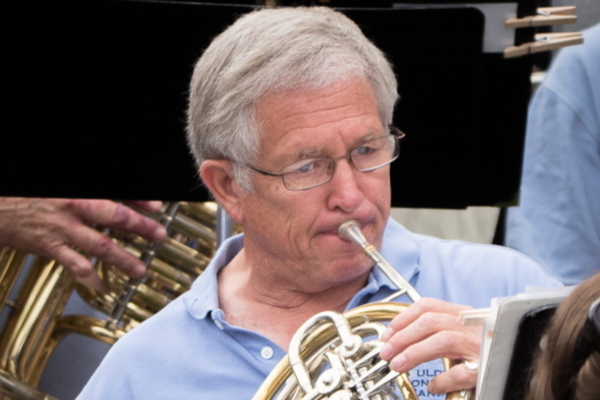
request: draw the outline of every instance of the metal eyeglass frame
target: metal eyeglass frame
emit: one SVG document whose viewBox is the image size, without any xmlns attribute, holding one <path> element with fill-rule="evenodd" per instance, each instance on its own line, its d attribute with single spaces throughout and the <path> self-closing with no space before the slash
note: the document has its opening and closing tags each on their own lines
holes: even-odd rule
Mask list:
<svg viewBox="0 0 600 400">
<path fill-rule="evenodd" d="M 399 129 L 393 126 L 390 126 L 391 134 L 371 139 L 372 141 L 390 136 L 394 136 L 396 140 L 395 156 L 387 162 L 377 166 L 364 169 L 358 169 L 352 160 L 351 155 L 352 152 L 364 144 L 349 149 L 346 154 L 335 158 L 328 158 L 324 157 L 318 159 L 328 160 L 333 167 L 331 168 L 331 172 L 325 181 L 307 187 L 297 188 L 290 188 L 286 182 L 284 176 L 290 172 L 277 173 L 262 169 L 249 164 L 245 164 L 246 166 L 254 171 L 266 176 L 277 177 L 281 177 L 283 185 L 289 190 L 294 191 L 300 191 L 307 190 L 326 184 L 332 179 L 335 168 L 335 163 L 337 160 L 345 158 L 353 168 L 360 172 L 369 172 L 383 167 L 390 164 L 399 157 L 400 140 L 407 135 Z"/>
</svg>

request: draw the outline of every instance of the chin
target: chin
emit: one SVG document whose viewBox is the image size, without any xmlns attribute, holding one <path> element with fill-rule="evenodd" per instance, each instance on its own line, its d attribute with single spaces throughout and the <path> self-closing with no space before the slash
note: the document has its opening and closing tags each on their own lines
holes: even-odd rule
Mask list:
<svg viewBox="0 0 600 400">
<path fill-rule="evenodd" d="M 350 281 L 363 276 L 369 272 L 373 266 L 373 262 L 365 255 L 361 251 L 360 254 L 356 254 L 350 257 L 341 257 L 340 259 L 333 262 L 334 267 L 333 267 L 335 278 L 342 281 Z"/>
</svg>

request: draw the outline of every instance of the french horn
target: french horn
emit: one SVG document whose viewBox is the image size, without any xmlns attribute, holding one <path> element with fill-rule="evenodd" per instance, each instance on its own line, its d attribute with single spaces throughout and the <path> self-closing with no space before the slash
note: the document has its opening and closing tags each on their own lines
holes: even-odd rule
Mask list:
<svg viewBox="0 0 600 400">
<path fill-rule="evenodd" d="M 397 287 L 398 291 L 380 303 L 370 303 L 342 313 L 327 311 L 317 314 L 304 323 L 294 335 L 290 343 L 288 355 L 284 357 L 267 377 L 254 396 L 253 400 L 386 400 L 396 399 L 418 400 L 418 396 L 412 385 L 407 373 L 399 373 L 389 369 L 389 363 L 378 357 L 383 344 L 381 336 L 389 323 L 396 315 L 409 307 L 407 303 L 389 302 L 394 298 L 405 295 L 415 303 L 421 296 L 381 255 L 364 237 L 356 220 L 349 220 L 340 225 L 338 232 L 343 239 L 357 243 L 374 263 Z M 468 400 L 471 396 L 471 391 L 447 393 L 446 400 Z M 442 358 L 444 369 L 448 369 L 458 362 Z"/>
<path fill-rule="evenodd" d="M 68 334 L 80 334 L 111 345 L 127 332 L 152 315 L 189 288 L 197 276 L 202 273 L 216 250 L 216 217 L 218 210 L 216 203 L 173 202 L 165 204 L 161 212 L 147 215 L 161 222 L 167 229 L 167 238 L 160 244 L 150 243 L 136 235 L 99 229 L 128 251 L 143 260 L 147 267 L 147 274 L 142 279 L 132 279 L 113 266 L 94 259 L 99 278 L 95 285 L 89 285 L 76 281 L 70 272 L 55 261 L 33 256 L 10 248 L 0 248 L 0 303 L 5 321 L 0 332 L 0 399 L 39 400 L 55 400 L 36 389 L 48 360 L 58 343 Z M 107 319 L 97 319 L 87 315 L 62 315 L 65 305 L 74 290 L 90 305 L 104 314 Z"/>
</svg>

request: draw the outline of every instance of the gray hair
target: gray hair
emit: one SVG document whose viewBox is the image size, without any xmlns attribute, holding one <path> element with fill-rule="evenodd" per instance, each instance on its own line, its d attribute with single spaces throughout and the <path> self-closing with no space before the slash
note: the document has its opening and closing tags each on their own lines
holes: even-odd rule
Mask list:
<svg viewBox="0 0 600 400">
<path fill-rule="evenodd" d="M 396 78 L 390 64 L 383 53 L 365 37 L 358 26 L 346 16 L 327 7 L 295 7 L 289 8 L 262 9 L 242 16 L 226 30 L 214 39 L 196 64 L 191 82 L 187 126 L 188 143 L 198 165 L 207 159 L 232 159 L 236 179 L 244 190 L 252 191 L 248 170 L 242 165 L 255 162 L 259 151 L 260 131 L 255 119 L 256 104 L 265 93 L 296 88 L 306 90 L 320 89 L 345 78 L 358 77 L 369 82 L 374 92 L 381 121 L 384 126 L 391 124 L 394 105 L 398 98 Z"/>
</svg>

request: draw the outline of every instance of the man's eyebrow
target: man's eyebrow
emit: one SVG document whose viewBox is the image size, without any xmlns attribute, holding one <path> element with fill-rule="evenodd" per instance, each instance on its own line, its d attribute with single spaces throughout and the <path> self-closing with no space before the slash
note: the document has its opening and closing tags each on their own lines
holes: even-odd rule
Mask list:
<svg viewBox="0 0 600 400">
<path fill-rule="evenodd" d="M 374 133 L 370 132 L 366 134 L 360 139 L 360 142 L 362 142 L 370 140 L 374 138 L 380 137 L 386 134 L 384 133 Z"/>
<path fill-rule="evenodd" d="M 354 145 L 350 147 L 353 148 L 360 145 L 362 145 L 361 144 L 373 139 L 385 136 L 385 132 L 383 133 L 373 133 L 369 132 L 356 141 Z"/>
<path fill-rule="evenodd" d="M 323 155 L 323 149 L 311 148 L 302 149 L 293 155 L 289 164 L 299 161 L 312 158 L 326 158 L 335 157 L 335 155 Z M 352 145 L 347 149 L 349 150 L 354 148 L 370 140 L 375 138 L 384 136 L 386 134 L 380 132 L 376 133 L 372 132 L 368 132 L 361 137 L 354 141 Z"/>
<path fill-rule="evenodd" d="M 309 148 L 307 149 L 302 149 L 296 153 L 293 157 L 293 161 L 292 162 L 300 161 L 305 159 L 314 158 L 322 158 L 326 157 L 323 154 L 322 150 L 321 150 L 314 148 Z"/>
</svg>

